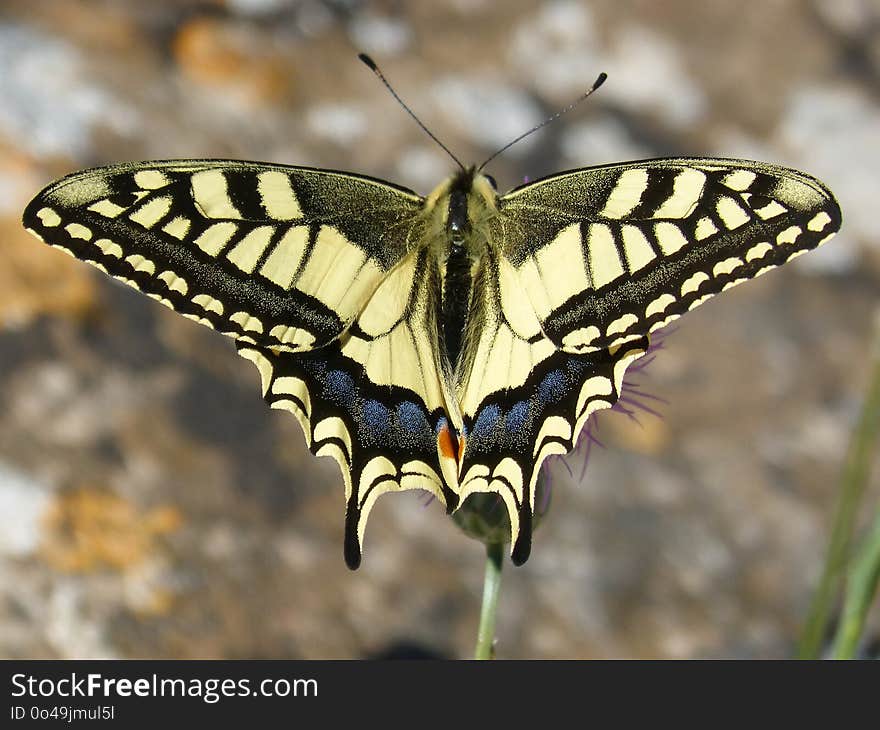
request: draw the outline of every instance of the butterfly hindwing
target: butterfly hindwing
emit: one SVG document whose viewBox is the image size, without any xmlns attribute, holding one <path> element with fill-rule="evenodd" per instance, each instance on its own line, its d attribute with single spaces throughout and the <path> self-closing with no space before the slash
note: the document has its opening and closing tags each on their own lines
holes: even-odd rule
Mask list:
<svg viewBox="0 0 880 730">
<path fill-rule="evenodd" d="M 840 228 L 840 209 L 830 192 L 816 179 L 797 171 L 767 164 L 740 160 L 672 158 L 577 170 L 557 175 L 515 189 L 502 198 L 494 231 L 547 337 L 566 352 L 579 353 L 601 350 L 650 333 L 725 289 L 755 277 L 827 241 Z"/>
<path fill-rule="evenodd" d="M 321 349 L 305 353 L 274 352 L 238 342 L 239 354 L 255 363 L 262 376 L 264 396 L 271 407 L 291 411 L 299 420 L 311 451 L 318 456 L 329 455 L 339 464 L 345 486 L 346 518 L 344 552 L 348 567 L 357 568 L 360 563 L 364 531 L 369 513 L 377 498 L 386 492 L 419 489 L 429 491 L 450 509 L 457 505 L 457 497 L 444 483 L 438 459 L 437 434 L 445 424 L 445 412 L 441 409 L 430 412 L 418 394 L 406 388 L 378 385 L 365 375 L 361 363 L 343 354 L 341 344 L 334 342 Z"/>
<path fill-rule="evenodd" d="M 566 454 L 574 448 L 588 418 L 596 411 L 612 407 L 619 397 L 624 373 L 629 364 L 647 351 L 648 342 L 646 337 L 615 348 L 581 355 L 574 355 L 556 350 L 534 367 L 521 385 L 489 392 L 472 412 L 465 414 L 466 447 L 462 464 L 461 499 L 478 492 L 496 492 L 506 505 L 511 525 L 512 559 L 517 564 L 521 564 L 529 557 L 538 478 L 545 460 L 552 455 Z"/>
<path fill-rule="evenodd" d="M 181 160 L 119 165 L 76 173 L 49 186 L 33 200 L 24 213 L 24 225 L 48 243 L 86 261 L 187 316 L 250 344 L 302 352 L 327 343 L 339 336 L 407 250 L 407 239 L 422 199 L 405 189 L 351 174 L 248 162 Z"/>
</svg>

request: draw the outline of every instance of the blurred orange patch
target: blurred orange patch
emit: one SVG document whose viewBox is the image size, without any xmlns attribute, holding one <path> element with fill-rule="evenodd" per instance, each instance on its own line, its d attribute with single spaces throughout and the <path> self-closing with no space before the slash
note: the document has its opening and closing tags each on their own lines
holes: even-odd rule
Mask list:
<svg viewBox="0 0 880 730">
<path fill-rule="evenodd" d="M 257 34 L 249 32 L 247 28 L 232 26 L 214 18 L 196 18 L 185 24 L 178 32 L 173 43 L 173 51 L 175 58 L 185 74 L 192 80 L 205 85 L 230 88 L 255 101 L 275 101 L 287 92 L 290 73 L 289 63 L 265 50 L 265 41 Z"/>
<path fill-rule="evenodd" d="M 669 427 L 665 421 L 651 414 L 643 412 L 636 412 L 637 422 L 619 413 L 610 413 L 606 411 L 599 414 L 600 424 L 600 429 L 596 432 L 601 441 L 606 433 L 610 433 L 612 442 L 637 453 L 652 456 L 660 455 L 666 450 L 671 439 L 671 433 Z M 658 408 L 653 402 L 650 406 Z"/>
<path fill-rule="evenodd" d="M 77 263 L 68 256 L 42 243 L 22 227 L 20 215 L 27 202 L 47 182 L 46 173 L 26 154 L 0 141 L 0 183 L 4 195 L 0 209 L 0 259 L 5 263 L 0 269 L 0 329 L 26 326 L 40 314 L 65 314 L 71 316 L 82 316 L 93 306 L 95 299 L 95 288 L 87 266 Z M 69 169 L 70 161 L 64 160 L 50 166 L 63 170 Z"/>
<path fill-rule="evenodd" d="M 76 317 L 83 317 L 95 304 L 95 286 L 87 266 L 76 262 L 70 257 L 44 244 L 23 229 L 18 218 L 0 218 L 0 257 L 5 263 L 0 269 L 0 328 L 24 327 L 40 314 L 61 314 Z"/>
<path fill-rule="evenodd" d="M 48 511 L 41 553 L 46 562 L 54 569 L 65 572 L 92 572 L 103 569 L 124 571 L 140 564 L 159 548 L 158 538 L 178 529 L 182 523 L 182 515 L 173 507 L 163 506 L 144 511 L 134 504 L 114 494 L 103 490 L 84 488 L 58 495 Z"/>
</svg>

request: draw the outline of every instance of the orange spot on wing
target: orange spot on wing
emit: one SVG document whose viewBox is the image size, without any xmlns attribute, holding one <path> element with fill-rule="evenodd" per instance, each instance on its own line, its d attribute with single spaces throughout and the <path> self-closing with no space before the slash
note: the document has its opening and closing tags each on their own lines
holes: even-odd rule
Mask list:
<svg viewBox="0 0 880 730">
<path fill-rule="evenodd" d="M 437 436 L 439 453 L 444 457 L 455 460 L 457 455 L 457 451 L 460 452 L 462 446 L 457 440 L 448 425 L 444 424 L 440 428 Z"/>
</svg>

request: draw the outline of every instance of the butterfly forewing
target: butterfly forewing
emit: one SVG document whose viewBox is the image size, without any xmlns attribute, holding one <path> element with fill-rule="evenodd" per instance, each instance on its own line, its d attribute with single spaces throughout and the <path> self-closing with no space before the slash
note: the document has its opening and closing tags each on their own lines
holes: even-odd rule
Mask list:
<svg viewBox="0 0 880 730">
<path fill-rule="evenodd" d="M 406 241 L 422 200 L 408 191 L 367 178 L 335 172 L 245 162 L 180 160 L 122 165 L 76 173 L 44 189 L 24 212 L 24 225 L 48 243 L 90 263 L 183 314 L 245 342 L 290 351 L 304 351 L 326 344 L 340 335 L 406 251 Z"/>
<path fill-rule="evenodd" d="M 502 198 L 495 232 L 546 335 L 560 348 L 573 353 L 595 352 L 647 334 L 725 289 L 759 275 L 827 241 L 840 228 L 840 209 L 830 192 L 815 178 L 790 169 L 745 160 L 697 159 L 652 160 L 562 173 L 514 190 Z"/>
</svg>

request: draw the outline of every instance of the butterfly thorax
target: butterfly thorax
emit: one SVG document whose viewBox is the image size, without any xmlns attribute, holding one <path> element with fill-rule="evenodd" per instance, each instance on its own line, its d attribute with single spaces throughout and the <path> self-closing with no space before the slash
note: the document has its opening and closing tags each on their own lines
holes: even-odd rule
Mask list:
<svg viewBox="0 0 880 730">
<path fill-rule="evenodd" d="M 469 321 L 474 315 L 472 304 L 475 282 L 486 254 L 488 242 L 484 232 L 484 222 L 495 215 L 497 195 L 489 180 L 471 168 L 460 172 L 446 181 L 428 197 L 426 204 L 442 227 L 438 245 L 435 249 L 442 280 L 442 295 L 438 323 L 438 332 L 449 368 L 453 372 L 458 371 Z"/>
</svg>

